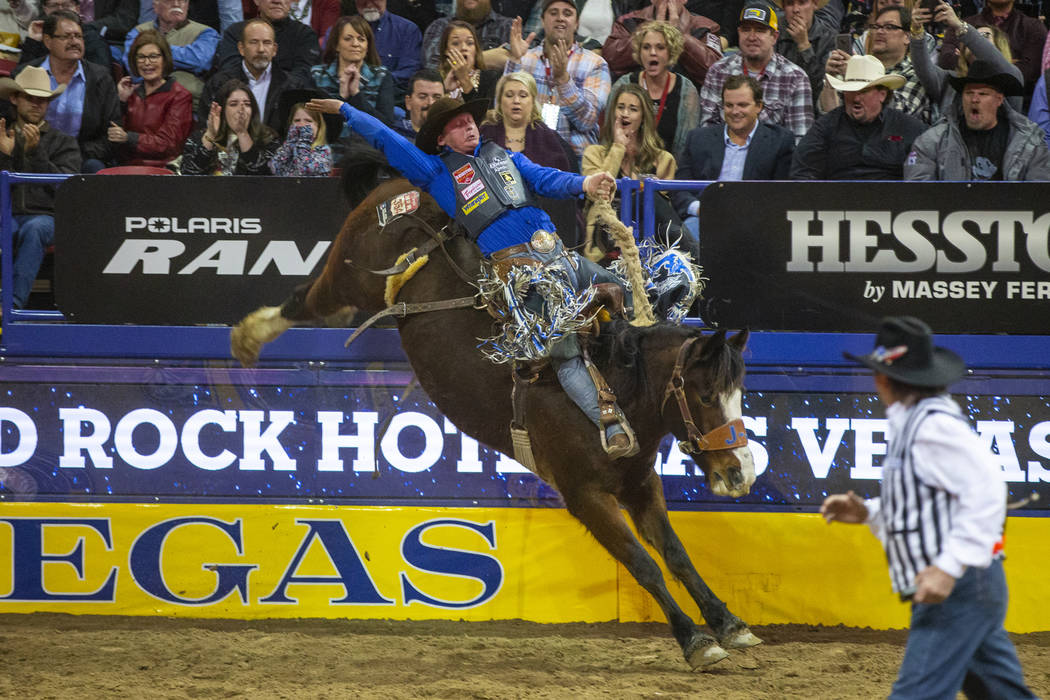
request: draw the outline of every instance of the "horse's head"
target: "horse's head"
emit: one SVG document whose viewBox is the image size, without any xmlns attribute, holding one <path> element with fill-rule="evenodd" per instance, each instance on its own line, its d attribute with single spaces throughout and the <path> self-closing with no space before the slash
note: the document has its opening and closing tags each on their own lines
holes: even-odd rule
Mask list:
<svg viewBox="0 0 1050 700">
<path fill-rule="evenodd" d="M 661 410 L 679 443 L 680 449 L 691 457 L 704 472 L 712 491 L 720 496 L 740 497 L 748 494 L 755 479 L 755 469 L 742 421 L 742 400 L 744 369 L 742 354 L 749 334 L 746 329 L 727 339 L 725 331 L 719 330 L 711 336 L 690 336 L 679 348 L 671 378 L 666 387 Z"/>
</svg>

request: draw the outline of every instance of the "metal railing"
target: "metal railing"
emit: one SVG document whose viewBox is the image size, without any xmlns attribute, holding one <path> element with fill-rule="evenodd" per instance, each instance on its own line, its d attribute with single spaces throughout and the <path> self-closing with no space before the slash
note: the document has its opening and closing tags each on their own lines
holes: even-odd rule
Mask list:
<svg viewBox="0 0 1050 700">
<path fill-rule="evenodd" d="M 11 210 L 11 184 L 61 182 L 69 176 L 0 172 L 0 248 L 2 255 L 0 278 L 3 317 L 0 338 L 0 363 L 7 357 L 62 359 L 170 360 L 181 361 L 229 359 L 230 328 L 226 326 L 159 326 L 80 324 L 67 321 L 58 310 L 18 310 L 12 308 L 13 254 L 13 222 Z M 362 366 L 375 362 L 405 363 L 396 329 L 378 328 L 365 333 L 349 348 L 343 347 L 349 331 L 344 328 L 292 328 L 266 347 L 263 357 L 266 362 L 347 366 Z M 870 334 L 779 332 L 751 334 L 750 361 L 753 365 L 789 366 L 802 373 L 804 367 L 843 366 L 842 348 L 861 355 L 870 349 Z M 670 181 L 654 179 L 619 181 L 621 220 L 634 227 L 639 238 L 655 233 L 654 197 L 658 191 L 687 190 L 702 191 L 710 182 L 698 181 Z M 1006 336 L 958 336 L 959 343 L 972 352 L 1000 359 L 994 366 L 1021 367 L 1046 365 L 1044 344 Z"/>
<path fill-rule="evenodd" d="M 14 251 L 13 240 L 14 222 L 12 210 L 12 197 L 11 188 L 12 184 L 33 183 L 60 183 L 72 175 L 66 174 L 12 173 L 3 170 L 0 174 L 0 248 L 2 252 L 2 270 L 0 270 L 0 305 L 2 309 L 4 329 L 10 321 L 64 321 L 64 316 L 58 310 L 30 310 L 13 308 L 13 267 Z"/>
</svg>

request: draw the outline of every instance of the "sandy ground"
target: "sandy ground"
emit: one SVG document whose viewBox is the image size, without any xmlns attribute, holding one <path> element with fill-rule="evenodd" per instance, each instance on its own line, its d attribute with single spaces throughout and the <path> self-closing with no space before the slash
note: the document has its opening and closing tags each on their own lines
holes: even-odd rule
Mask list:
<svg viewBox="0 0 1050 700">
<path fill-rule="evenodd" d="M 543 625 L 517 621 L 488 623 L 294 620 L 236 621 L 37 614 L 0 616 L 0 697 L 15 698 L 602 698 L 884 698 L 892 684 L 901 655 L 904 633 L 791 625 L 755 628 L 766 644 L 739 653 L 703 672 L 690 672 L 663 624 L 610 624 Z M 1050 632 L 1014 636 L 1029 684 L 1038 695 L 1050 698 Z"/>
</svg>

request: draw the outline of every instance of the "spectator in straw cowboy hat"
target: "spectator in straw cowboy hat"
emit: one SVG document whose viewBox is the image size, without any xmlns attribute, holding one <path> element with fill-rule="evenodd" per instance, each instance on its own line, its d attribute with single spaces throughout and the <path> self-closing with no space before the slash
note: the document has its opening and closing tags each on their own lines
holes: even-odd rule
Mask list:
<svg viewBox="0 0 1050 700">
<path fill-rule="evenodd" d="M 886 407 L 889 440 L 882 468 L 881 497 L 864 501 L 852 492 L 827 497 L 820 510 L 827 522 L 866 523 L 884 544 L 893 590 L 912 603 L 910 630 L 902 664 L 890 698 L 954 698 L 961 689 L 970 698 L 1032 698 L 1014 648 L 1003 626 L 1007 607 L 1007 588 L 1002 561 L 1007 494 L 1000 469 L 988 446 L 983 444 L 958 406 L 946 392 L 947 386 L 961 378 L 967 370 L 962 359 L 952 351 L 933 345 L 930 327 L 917 318 L 907 317 L 884 318 L 872 352 L 862 356 L 843 354 L 874 371 L 875 389 Z"/>
<path fill-rule="evenodd" d="M 13 124 L 8 124 L 6 119 L 0 119 L 0 169 L 21 172 L 50 173 L 77 173 L 81 166 L 81 154 L 75 138 L 49 126 L 45 118 L 50 101 L 66 89 L 64 84 L 52 90 L 49 76 L 43 68 L 28 66 L 15 79 L 0 77 L 0 96 L 11 101 L 17 113 Z M 12 188 L 12 207 L 14 223 L 13 245 L 14 249 L 13 306 L 21 309 L 25 304 L 47 248 L 54 240 L 54 187 L 47 185 L 19 185 Z"/>
<path fill-rule="evenodd" d="M 906 113 L 921 119 L 926 124 L 934 123 L 936 111 L 920 81 L 909 53 L 911 44 L 910 40 L 911 14 L 906 6 L 886 5 L 881 8 L 870 27 L 871 37 L 867 53 L 879 59 L 887 72 L 903 76 L 907 82 L 895 91 L 895 107 Z M 825 74 L 842 76 L 851 55 L 836 48 L 830 54 L 825 66 Z M 826 82 L 818 98 L 818 112 L 829 112 L 839 105 L 836 91 L 828 86 Z"/>
<path fill-rule="evenodd" d="M 1040 181 L 1050 180 L 1050 154 L 1045 143 L 1043 131 L 1034 123 L 1004 103 L 1007 96 L 1022 94 L 1023 86 L 1013 74 L 984 61 L 975 61 L 966 75 L 948 79 L 959 96 L 950 112 L 917 139 L 905 163 L 904 174 L 906 180 L 985 180 Z"/>
<path fill-rule="evenodd" d="M 791 179 L 826 180 L 852 180 L 857 179 L 898 180 L 902 178 L 903 166 L 912 144 L 926 127 L 922 122 L 890 106 L 894 90 L 906 84 L 905 77 L 895 74 L 887 74 L 882 63 L 872 55 L 850 57 L 843 80 L 829 74 L 826 81 L 843 95 L 844 104 L 820 118 L 798 144 L 794 153 L 791 171 Z"/>
</svg>

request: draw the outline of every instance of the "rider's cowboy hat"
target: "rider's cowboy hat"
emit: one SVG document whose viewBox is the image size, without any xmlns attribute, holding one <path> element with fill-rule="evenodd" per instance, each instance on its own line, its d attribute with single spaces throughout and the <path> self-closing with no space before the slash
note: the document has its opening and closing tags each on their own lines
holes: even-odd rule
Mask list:
<svg viewBox="0 0 1050 700">
<path fill-rule="evenodd" d="M 882 62 L 870 55 L 854 55 L 849 58 L 843 80 L 828 74 L 826 78 L 832 88 L 841 92 L 856 92 L 872 87 L 880 86 L 890 90 L 900 89 L 906 82 L 906 77 L 896 74 L 886 74 Z"/>
<path fill-rule="evenodd" d="M 844 351 L 844 356 L 882 374 L 906 384 L 921 387 L 940 387 L 949 385 L 964 375 L 966 367 L 962 358 L 950 350 L 933 345 L 930 327 L 916 317 L 885 317 L 876 338 L 875 349 L 867 355 L 859 356 Z"/>
<path fill-rule="evenodd" d="M 66 85 L 61 83 L 55 90 L 51 89 L 50 77 L 44 68 L 32 66 L 27 66 L 13 79 L 6 77 L 0 78 L 0 98 L 6 98 L 15 93 L 22 93 L 36 97 L 53 98 L 65 91 Z"/>
<path fill-rule="evenodd" d="M 480 123 L 490 104 L 489 100 L 479 99 L 465 103 L 460 98 L 442 97 L 432 103 L 427 112 L 427 116 L 416 137 L 415 145 L 426 153 L 436 155 L 439 150 L 437 142 L 448 122 L 461 114 L 470 114 L 474 119 L 476 123 Z"/>
<path fill-rule="evenodd" d="M 997 70 L 993 63 L 979 60 L 970 65 L 966 76 L 949 76 L 949 82 L 959 95 L 967 84 L 976 83 L 988 85 L 1007 96 L 1023 95 L 1023 87 L 1016 77 L 1008 72 Z"/>
</svg>

